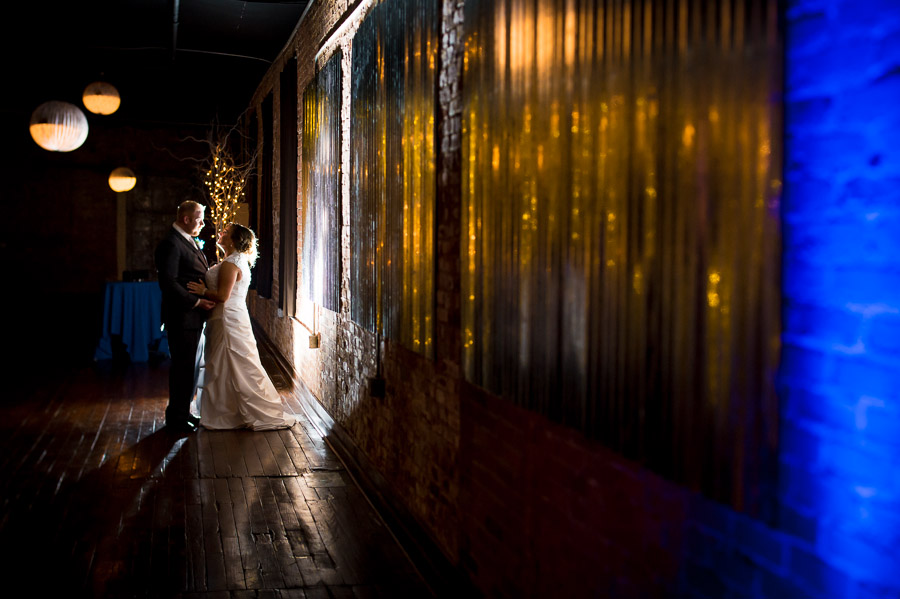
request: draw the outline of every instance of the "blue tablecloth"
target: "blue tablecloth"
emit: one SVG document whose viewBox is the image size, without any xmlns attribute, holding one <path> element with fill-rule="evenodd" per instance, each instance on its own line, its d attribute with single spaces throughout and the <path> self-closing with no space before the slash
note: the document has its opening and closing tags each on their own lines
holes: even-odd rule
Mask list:
<svg viewBox="0 0 900 599">
<path fill-rule="evenodd" d="M 94 360 L 112 359 L 113 355 L 112 346 L 112 336 L 119 336 L 133 362 L 144 362 L 148 360 L 150 347 L 158 343 L 157 351 L 168 356 L 167 340 L 161 329 L 161 292 L 156 282 L 107 282 L 105 293 L 102 336 L 95 351 Z"/>
</svg>

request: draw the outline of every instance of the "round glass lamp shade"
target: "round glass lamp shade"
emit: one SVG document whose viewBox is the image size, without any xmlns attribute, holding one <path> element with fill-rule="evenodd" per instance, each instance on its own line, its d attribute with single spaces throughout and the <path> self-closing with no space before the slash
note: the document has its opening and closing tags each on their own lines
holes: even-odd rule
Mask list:
<svg viewBox="0 0 900 599">
<path fill-rule="evenodd" d="M 82 99 L 85 106 L 89 111 L 95 114 L 106 115 L 114 113 L 120 107 L 120 97 L 116 88 L 109 83 L 101 82 L 95 82 L 90 84 L 85 88 Z"/>
<path fill-rule="evenodd" d="M 77 149 L 83 144 L 87 137 L 89 129 L 87 119 L 83 112 L 76 106 L 67 102 L 51 101 L 40 105 L 32 114 L 29 128 L 31 136 L 39 146 L 49 151 L 68 152 Z"/>
<path fill-rule="evenodd" d="M 111 189 L 117 192 L 123 192 L 131 190 L 136 185 L 136 178 L 134 172 L 125 167 L 120 167 L 112 171 L 109 177 L 109 185 Z"/>
</svg>

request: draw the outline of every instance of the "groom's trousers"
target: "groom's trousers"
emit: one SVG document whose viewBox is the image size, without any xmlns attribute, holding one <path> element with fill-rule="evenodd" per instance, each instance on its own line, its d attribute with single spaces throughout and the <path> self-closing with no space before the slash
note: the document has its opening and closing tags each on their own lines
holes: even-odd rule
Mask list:
<svg viewBox="0 0 900 599">
<path fill-rule="evenodd" d="M 171 359 L 169 378 L 169 403 L 166 409 L 166 423 L 172 423 L 185 422 L 190 412 L 190 405 L 195 391 L 196 383 L 195 371 L 198 346 L 203 329 L 171 329 L 166 326 Z"/>
</svg>

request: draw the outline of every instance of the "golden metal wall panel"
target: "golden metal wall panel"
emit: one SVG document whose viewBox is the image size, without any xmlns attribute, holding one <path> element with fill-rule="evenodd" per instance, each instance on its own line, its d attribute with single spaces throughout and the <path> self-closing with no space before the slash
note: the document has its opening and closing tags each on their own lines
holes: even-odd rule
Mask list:
<svg viewBox="0 0 900 599">
<path fill-rule="evenodd" d="M 302 166 L 301 193 L 303 226 L 301 274 L 303 291 L 306 298 L 334 312 L 338 312 L 340 308 L 341 257 L 340 156 L 341 52 L 337 52 L 328 61 L 303 92 Z"/>
<path fill-rule="evenodd" d="M 380 330 L 379 322 L 381 294 L 377 284 L 376 262 L 379 257 L 379 207 L 384 205 L 383 171 L 384 160 L 379 161 L 380 149 L 385 138 L 378 108 L 378 84 L 383 68 L 379 63 L 381 56 L 377 46 L 375 13 L 377 8 L 362 23 L 354 36 L 352 49 L 351 98 L 352 105 L 350 146 L 351 164 L 350 228 L 351 248 L 350 264 L 351 270 L 351 316 L 354 321 L 373 333 Z"/>
<path fill-rule="evenodd" d="M 468 0 L 465 7 L 462 221 L 462 300 L 463 368 L 467 379 L 599 439 L 628 456 L 737 506 L 758 509 L 759 497 L 745 497 L 746 476 L 759 483 L 771 463 L 777 419 L 773 380 L 779 352 L 781 137 L 780 39 L 776 1 L 636 0 L 597 1 Z"/>
<path fill-rule="evenodd" d="M 373 8 L 353 39 L 351 119 L 351 315 L 356 322 L 426 356 L 433 355 L 434 264 L 435 146 L 435 105 L 438 10 L 436 2 L 412 2 L 404 0 L 390 0 Z"/>
</svg>

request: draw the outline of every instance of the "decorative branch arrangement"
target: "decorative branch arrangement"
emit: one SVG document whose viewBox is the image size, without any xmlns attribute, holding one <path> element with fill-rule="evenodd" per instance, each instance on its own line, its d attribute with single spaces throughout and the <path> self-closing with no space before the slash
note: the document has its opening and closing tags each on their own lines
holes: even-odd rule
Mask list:
<svg viewBox="0 0 900 599">
<path fill-rule="evenodd" d="M 226 129 L 213 125 L 206 140 L 210 152 L 205 161 L 201 163 L 200 168 L 210 201 L 209 208 L 211 217 L 216 228 L 215 239 L 235 218 L 236 205 L 242 200 L 248 179 L 255 174 L 257 153 L 256 148 L 252 148 L 247 159 L 241 162 L 236 162 L 232 150 L 231 135 L 240 133 L 235 127 Z M 217 258 L 222 259 L 221 250 L 217 245 Z"/>
<path fill-rule="evenodd" d="M 205 139 L 189 136 L 180 139 L 181 142 L 196 142 L 206 146 L 206 152 L 197 152 L 190 156 L 178 155 L 169 148 L 153 145 L 154 149 L 164 152 L 179 161 L 188 161 L 196 164 L 199 179 L 203 180 L 209 200 L 207 216 L 214 222 L 216 231 L 213 239 L 217 240 L 219 235 L 235 218 L 236 207 L 243 197 L 245 188 L 251 177 L 256 176 L 256 165 L 259 149 L 244 133 L 241 124 L 246 120 L 246 111 L 238 117 L 236 126 L 223 126 L 216 122 L 212 123 Z M 198 183 L 192 187 L 199 194 L 204 193 Z M 241 162 L 236 163 L 233 152 L 236 148 Z M 217 245 L 217 257 L 220 261 L 224 257 Z"/>
</svg>

